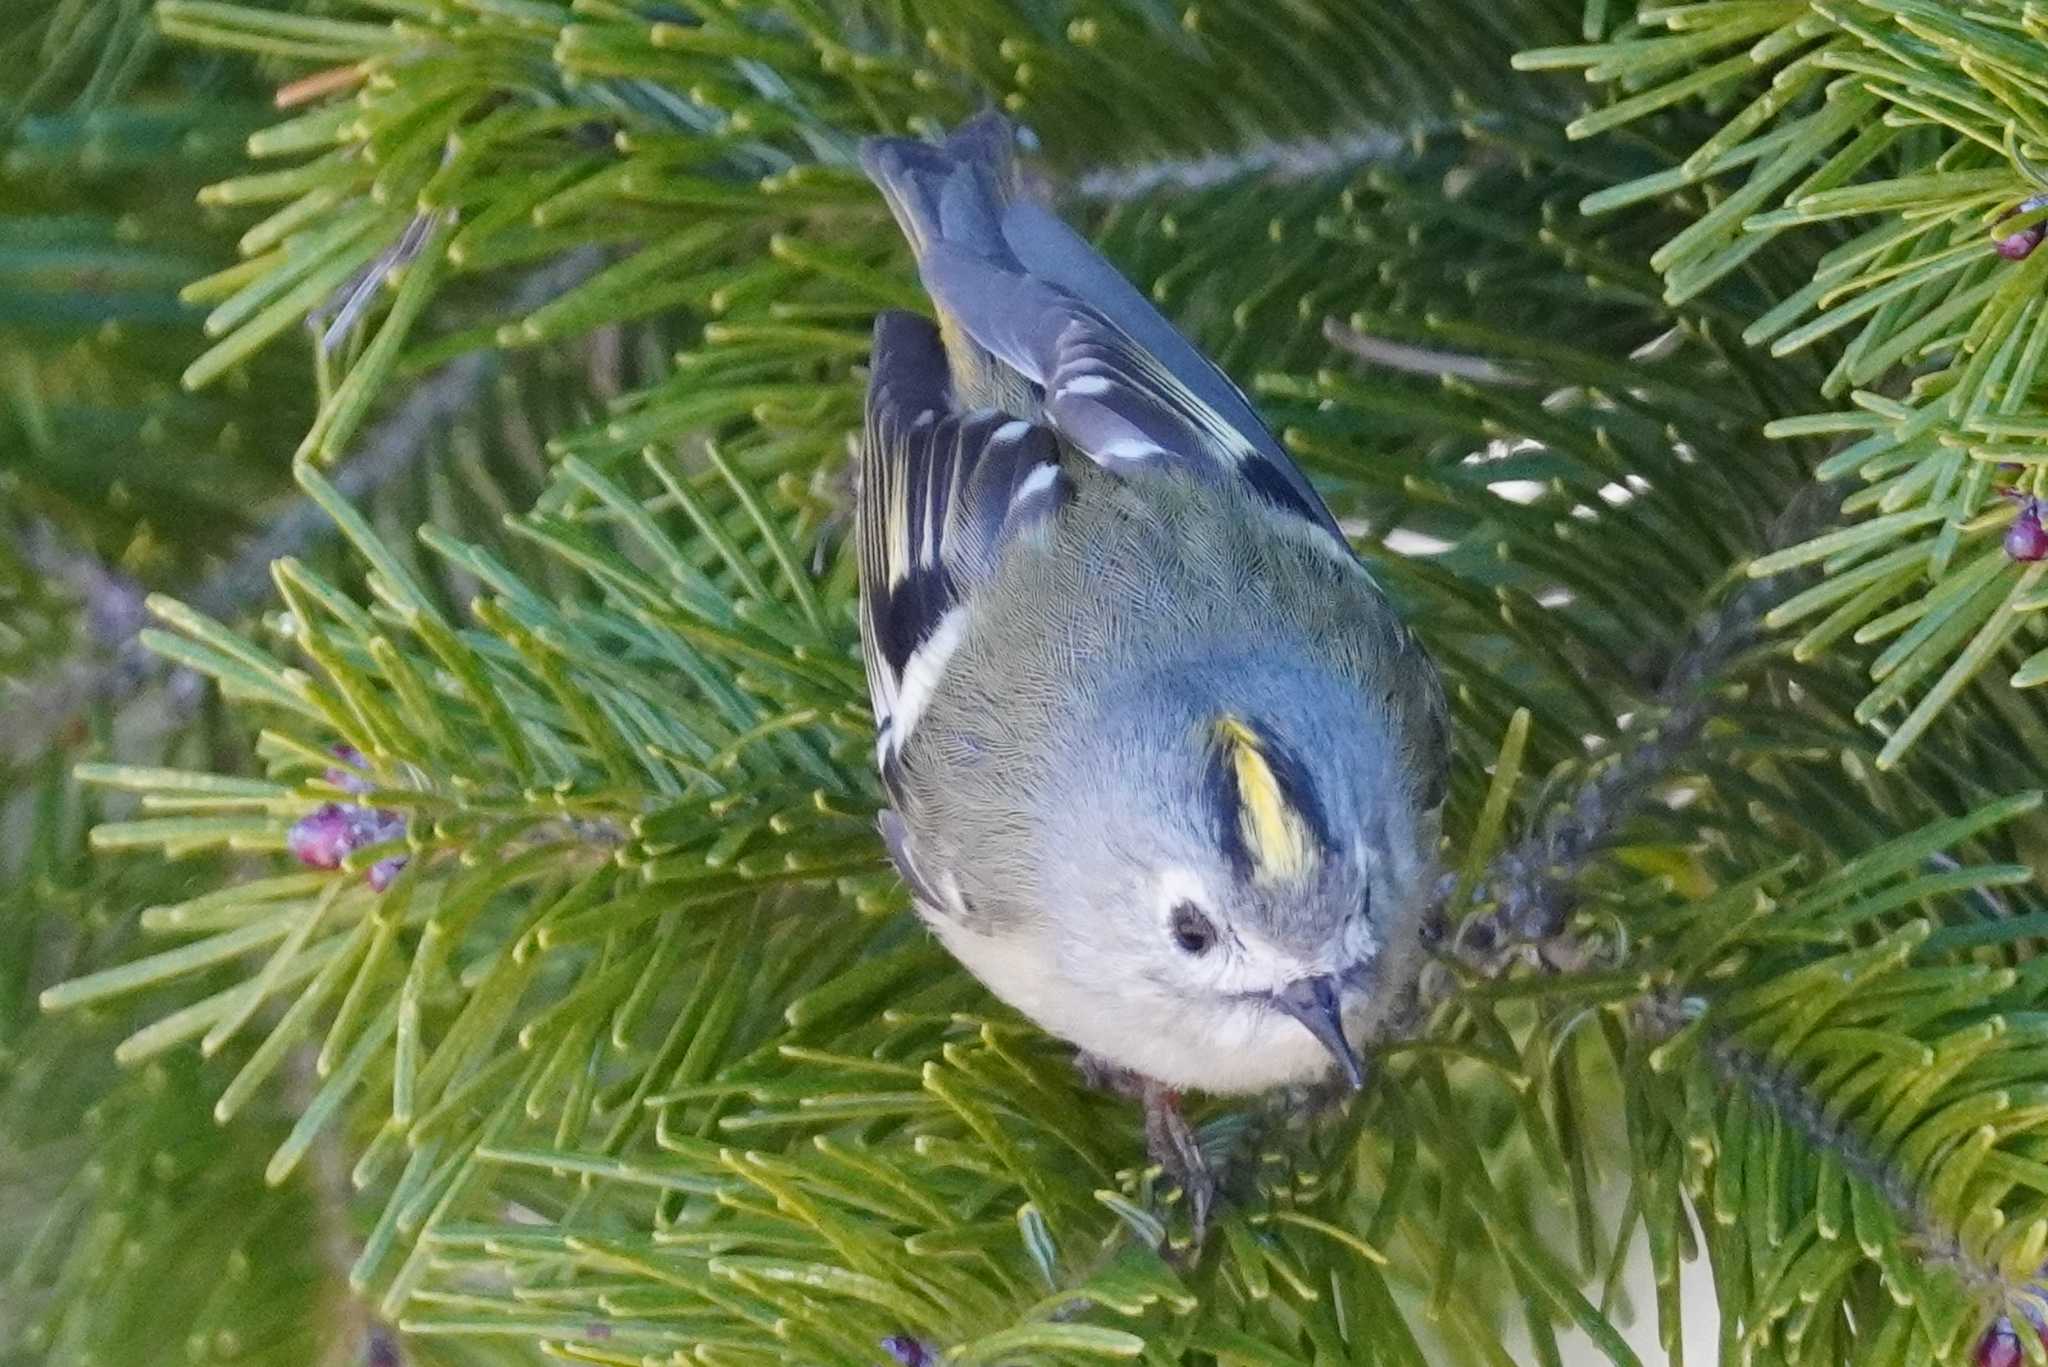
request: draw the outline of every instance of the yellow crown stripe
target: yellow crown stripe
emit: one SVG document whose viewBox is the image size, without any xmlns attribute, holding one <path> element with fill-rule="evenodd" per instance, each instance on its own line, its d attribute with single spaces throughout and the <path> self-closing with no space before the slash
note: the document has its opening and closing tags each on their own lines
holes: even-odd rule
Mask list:
<svg viewBox="0 0 2048 1367">
<path fill-rule="evenodd" d="M 1312 870 L 1320 856 L 1310 824 L 1288 798 L 1262 749 L 1259 735 L 1237 718 L 1225 716 L 1216 725 L 1217 742 L 1225 748 L 1235 776 L 1239 806 L 1239 831 L 1259 881 L 1297 880 Z"/>
</svg>

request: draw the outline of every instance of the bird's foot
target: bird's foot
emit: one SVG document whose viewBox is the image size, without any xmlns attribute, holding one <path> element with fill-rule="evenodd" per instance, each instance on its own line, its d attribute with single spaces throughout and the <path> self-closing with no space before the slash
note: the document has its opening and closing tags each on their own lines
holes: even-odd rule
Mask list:
<svg viewBox="0 0 2048 1367">
<path fill-rule="evenodd" d="M 1146 1079 L 1141 1096 L 1149 1155 L 1188 1199 L 1194 1252 L 1197 1256 L 1203 1244 L 1219 1186 L 1217 1175 L 1205 1156 L 1181 1106 L 1180 1092 Z"/>
<path fill-rule="evenodd" d="M 1194 1229 L 1193 1253 L 1199 1255 L 1208 1232 L 1208 1218 L 1216 1207 L 1221 1181 L 1218 1168 L 1209 1162 L 1181 1104 L 1179 1091 L 1089 1053 L 1079 1053 L 1072 1062 L 1086 1085 L 1139 1104 L 1145 1112 L 1145 1150 L 1171 1184 L 1188 1200 L 1188 1218 Z"/>
<path fill-rule="evenodd" d="M 1143 1110 L 1148 1156 L 1187 1200 L 1192 1226 L 1192 1251 L 1199 1255 L 1220 1186 L 1215 1168 L 1207 1160 L 1182 1108 L 1179 1091 L 1083 1051 L 1076 1057 L 1076 1067 L 1089 1087 L 1139 1102 Z"/>
<path fill-rule="evenodd" d="M 858 488 L 858 480 L 854 462 L 847 460 L 827 467 L 818 478 L 814 491 L 828 503 L 828 512 L 818 528 L 811 558 L 813 576 L 821 577 L 826 573 L 832 555 L 844 540 L 851 527 Z"/>
</svg>

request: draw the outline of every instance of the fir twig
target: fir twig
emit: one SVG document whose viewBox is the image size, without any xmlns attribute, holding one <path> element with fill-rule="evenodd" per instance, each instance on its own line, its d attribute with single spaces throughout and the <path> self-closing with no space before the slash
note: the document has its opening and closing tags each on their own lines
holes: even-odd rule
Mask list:
<svg viewBox="0 0 2048 1367">
<path fill-rule="evenodd" d="M 188 669 L 170 669 L 139 645 L 139 633 L 147 623 L 146 588 L 78 548 L 65 546 L 54 530 L 44 527 L 27 544 L 37 569 L 72 586 L 85 607 L 90 646 L 24 686 L 22 700 L 9 710 L 20 722 L 9 741 L 11 754 L 31 757 L 60 742 L 79 716 L 96 707 L 122 708 L 161 677 L 166 685 L 162 713 L 152 725 L 175 726 L 197 706 L 204 693 L 203 681 Z M 489 348 L 456 358 L 418 386 L 329 478 L 353 503 L 411 470 L 451 420 L 470 409 L 503 365 L 503 353 Z M 301 554 L 333 530 L 327 516 L 310 497 L 300 496 L 187 599 L 200 611 L 221 621 L 237 618 L 270 596 L 272 562 Z M 510 295 L 513 313 L 529 312 L 593 276 L 604 262 L 601 249 L 581 248 L 525 278 Z"/>
<path fill-rule="evenodd" d="M 1590 860 L 1694 746 L 1717 707 L 1713 685 L 1729 662 L 1753 641 L 1767 611 L 1781 596 L 1787 574 L 1749 582 L 1701 620 L 1687 649 L 1674 660 L 1654 698 L 1653 710 L 1663 717 L 1652 732 L 1586 781 L 1569 803 L 1552 810 L 1533 833 L 1496 857 L 1479 894 L 1494 910 L 1465 921 L 1457 930 L 1456 952 L 1467 961 L 1497 972 L 1496 956 L 1510 945 L 1550 939 L 1561 931 L 1569 913 L 1572 890 Z M 1841 494 L 1833 485 L 1807 485 L 1773 522 L 1766 536 L 1766 551 L 1801 543 L 1830 521 L 1839 510 Z"/>
<path fill-rule="evenodd" d="M 1453 378 L 1486 384 L 1525 386 L 1535 382 L 1532 377 L 1488 359 L 1374 337 L 1333 317 L 1324 319 L 1323 336 L 1332 344 L 1373 366 L 1396 371 L 1439 378 Z"/>
<path fill-rule="evenodd" d="M 485 348 L 456 358 L 418 386 L 399 408 L 367 436 L 356 453 L 328 478 L 338 492 L 352 504 L 409 470 L 451 420 L 468 410 L 501 368 L 504 352 Z M 314 499 L 300 496 L 228 565 L 189 600 L 195 608 L 215 618 L 228 619 L 272 592 L 271 566 L 277 560 L 298 556 L 331 530 L 331 521 Z M 601 250 L 585 247 L 530 275 L 513 292 L 509 308 L 513 315 L 530 312 L 594 275 L 605 261 Z"/>
<path fill-rule="evenodd" d="M 1451 121 L 1439 121 L 1407 130 L 1379 127 L 1358 128 L 1287 140 L 1257 140 L 1232 150 L 1103 167 L 1081 173 L 1070 182 L 1068 193 L 1081 200 L 1124 202 L 1145 198 L 1165 190 L 1193 192 L 1254 177 L 1297 182 L 1354 171 L 1361 167 L 1398 158 L 1432 134 L 1457 127 Z"/>
<path fill-rule="evenodd" d="M 1770 1108 L 1815 1151 L 1830 1153 L 1846 1172 L 1880 1193 L 1899 1220 L 1921 1260 L 1948 1269 L 1973 1295 L 1990 1296 L 2007 1287 L 1997 1268 L 1972 1256 L 1954 1230 L 1935 1217 L 1920 1200 L 1922 1187 L 1908 1174 L 1876 1152 L 1860 1133 L 1828 1111 L 1799 1077 L 1772 1065 L 1769 1059 L 1726 1038 L 1713 1039 L 1706 1047 L 1707 1056 L 1719 1081 L 1745 1088 L 1753 1100 Z"/>
</svg>

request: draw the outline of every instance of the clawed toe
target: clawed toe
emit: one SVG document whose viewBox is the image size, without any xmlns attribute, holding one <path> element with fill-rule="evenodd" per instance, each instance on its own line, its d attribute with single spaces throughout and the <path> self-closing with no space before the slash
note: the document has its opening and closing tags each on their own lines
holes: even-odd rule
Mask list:
<svg viewBox="0 0 2048 1367">
<path fill-rule="evenodd" d="M 1186 1196 L 1189 1206 L 1195 1251 L 1202 1247 L 1219 1185 L 1213 1167 L 1209 1164 L 1181 1107 L 1179 1092 L 1154 1082 L 1146 1082 L 1142 1094 L 1148 1150 L 1151 1157 Z"/>
<path fill-rule="evenodd" d="M 1194 1252 L 1201 1250 L 1220 1187 L 1215 1167 L 1208 1161 L 1182 1108 L 1179 1091 L 1083 1051 L 1074 1061 L 1085 1082 L 1093 1088 L 1140 1102 L 1143 1109 L 1148 1156 L 1187 1200 L 1192 1227 Z"/>
</svg>

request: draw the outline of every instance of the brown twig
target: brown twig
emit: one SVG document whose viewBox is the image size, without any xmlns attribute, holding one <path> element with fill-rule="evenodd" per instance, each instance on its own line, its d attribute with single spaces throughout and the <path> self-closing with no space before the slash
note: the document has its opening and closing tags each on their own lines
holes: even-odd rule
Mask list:
<svg viewBox="0 0 2048 1367">
<path fill-rule="evenodd" d="M 1973 1293 L 1988 1300 L 2011 1286 L 1998 1267 L 1972 1256 L 1955 1230 L 1944 1226 L 1922 1203 L 1911 1174 L 1871 1145 L 1864 1135 L 1825 1108 L 1802 1079 L 1775 1065 L 1769 1058 L 1718 1037 L 1706 1043 L 1706 1055 L 1720 1083 L 1745 1088 L 1753 1100 L 1771 1109 L 1815 1150 L 1831 1154 L 1846 1172 L 1868 1184 L 1889 1205 L 1908 1235 L 1920 1261 L 1945 1266 Z"/>
</svg>

